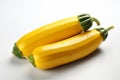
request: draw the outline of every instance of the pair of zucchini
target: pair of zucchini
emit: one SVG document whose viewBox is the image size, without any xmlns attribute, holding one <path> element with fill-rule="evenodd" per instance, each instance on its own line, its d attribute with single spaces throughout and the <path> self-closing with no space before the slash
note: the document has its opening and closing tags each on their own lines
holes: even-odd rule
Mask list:
<svg viewBox="0 0 120 80">
<path fill-rule="evenodd" d="M 81 14 L 81 15 L 68 18 L 61 20 L 55 22 L 41 27 L 25 35 L 16 42 L 13 48 L 13 54 L 16 56 L 20 58 L 26 57 L 32 64 L 38 68 L 45 69 L 47 69 L 62 65 L 76 60 L 86 56 L 87 55 L 94 51 L 100 44 L 103 40 L 105 40 L 108 34 L 108 30 L 109 30 L 114 27 L 112 26 L 107 29 L 102 28 L 98 28 L 91 30 L 87 31 L 92 25 L 94 21 L 98 24 L 96 25 L 100 25 L 99 21 L 95 18 L 92 17 L 88 14 Z"/>
</svg>

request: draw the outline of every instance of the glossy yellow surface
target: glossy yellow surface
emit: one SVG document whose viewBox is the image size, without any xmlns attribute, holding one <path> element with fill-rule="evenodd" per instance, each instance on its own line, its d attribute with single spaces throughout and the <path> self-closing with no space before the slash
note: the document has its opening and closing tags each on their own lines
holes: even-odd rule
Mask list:
<svg viewBox="0 0 120 80">
<path fill-rule="evenodd" d="M 23 55 L 23 56 L 28 57 L 34 48 L 38 47 L 39 46 L 54 42 L 70 37 L 79 33 L 84 29 L 81 26 L 79 21 L 78 20 L 77 16 L 75 16 L 73 17 L 68 18 L 61 20 L 60 20 L 56 22 L 43 26 L 25 35 L 20 39 L 16 42 L 17 47 L 22 51 Z"/>
<path fill-rule="evenodd" d="M 97 49 L 100 44 L 103 40 L 102 36 L 101 36 L 99 31 L 95 30 L 90 30 L 92 31 L 88 31 L 74 36 L 58 42 L 54 43 L 41 46 L 37 48 L 32 52 L 34 59 L 36 67 L 42 69 L 47 69 L 62 65 L 63 64 L 65 64 L 79 59 L 84 57 L 92 52 Z"/>
</svg>

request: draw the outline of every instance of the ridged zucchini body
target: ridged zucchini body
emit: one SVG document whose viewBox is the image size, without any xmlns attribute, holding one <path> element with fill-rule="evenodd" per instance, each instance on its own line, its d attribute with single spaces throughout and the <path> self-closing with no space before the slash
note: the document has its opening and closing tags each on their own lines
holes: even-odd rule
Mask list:
<svg viewBox="0 0 120 80">
<path fill-rule="evenodd" d="M 39 47 L 33 50 L 32 53 L 28 58 L 28 59 L 32 64 L 38 68 L 43 69 L 47 69 L 55 67 L 71 62 L 82 58 L 86 56 L 98 48 L 101 43 L 106 39 L 108 34 L 108 30 L 109 30 L 114 27 L 112 26 L 107 29 L 101 28 L 97 28 L 89 31 L 83 32 L 85 33 L 78 34 L 74 36 L 61 41 L 45 45 Z"/>
<path fill-rule="evenodd" d="M 13 48 L 13 54 L 18 57 L 20 58 L 27 57 L 29 56 L 33 49 L 34 49 L 39 46 L 55 42 L 62 40 L 77 34 L 83 31 L 87 31 L 92 25 L 92 24 L 94 21 L 98 24 L 96 25 L 99 25 L 99 21 L 95 18 L 92 17 L 88 14 L 80 14 L 82 15 L 75 16 L 68 18 L 63 19 L 52 23 L 41 27 L 35 30 L 34 30 L 20 38 L 15 44 Z"/>
</svg>

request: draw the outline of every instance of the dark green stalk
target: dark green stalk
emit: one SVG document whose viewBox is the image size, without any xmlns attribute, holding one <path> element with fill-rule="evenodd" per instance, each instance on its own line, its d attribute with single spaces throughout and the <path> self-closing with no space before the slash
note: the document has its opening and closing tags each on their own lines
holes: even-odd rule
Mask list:
<svg viewBox="0 0 120 80">
<path fill-rule="evenodd" d="M 78 16 L 78 20 L 80 21 L 80 25 L 83 27 L 83 31 L 86 31 L 92 26 L 93 22 L 96 22 L 97 25 L 100 25 L 100 23 L 96 18 L 92 17 L 88 14 L 82 14 Z"/>
<path fill-rule="evenodd" d="M 108 35 L 108 31 L 114 28 L 114 26 L 111 26 L 106 29 L 101 27 L 102 28 L 94 28 L 97 30 L 101 33 L 101 35 L 103 38 L 103 40 L 107 40 L 106 39 Z"/>
</svg>

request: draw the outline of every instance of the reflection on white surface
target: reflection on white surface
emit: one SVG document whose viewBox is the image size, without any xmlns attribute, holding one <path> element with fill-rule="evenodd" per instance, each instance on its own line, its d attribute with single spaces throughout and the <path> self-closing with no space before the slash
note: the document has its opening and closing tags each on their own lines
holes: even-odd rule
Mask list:
<svg viewBox="0 0 120 80">
<path fill-rule="evenodd" d="M 118 0 L 101 0 L 97 1 L 97 0 L 92 1 L 88 0 L 59 0 L 0 0 L 0 50 L 0 57 L 1 55 L 0 62 L 0 80 L 52 80 L 102 80 L 120 80 L 120 75 L 119 77 L 120 71 L 120 59 L 119 46 L 120 36 L 118 35 L 120 31 L 119 26 L 120 22 L 120 16 L 119 5 L 120 1 Z M 99 48 L 92 54 L 82 59 L 66 65 L 56 68 L 48 70 L 40 70 L 35 68 L 26 60 L 25 59 L 21 60 L 13 56 L 11 52 L 15 41 L 16 41 L 23 35 L 28 32 L 41 26 L 52 22 L 63 18 L 81 14 L 82 13 L 88 13 L 95 17 L 99 19 L 101 23 L 101 27 L 107 27 L 111 25 L 115 25 L 115 29 L 109 31 L 109 35 L 105 42 L 103 42 Z M 93 28 L 97 26 L 94 24 Z"/>
</svg>

